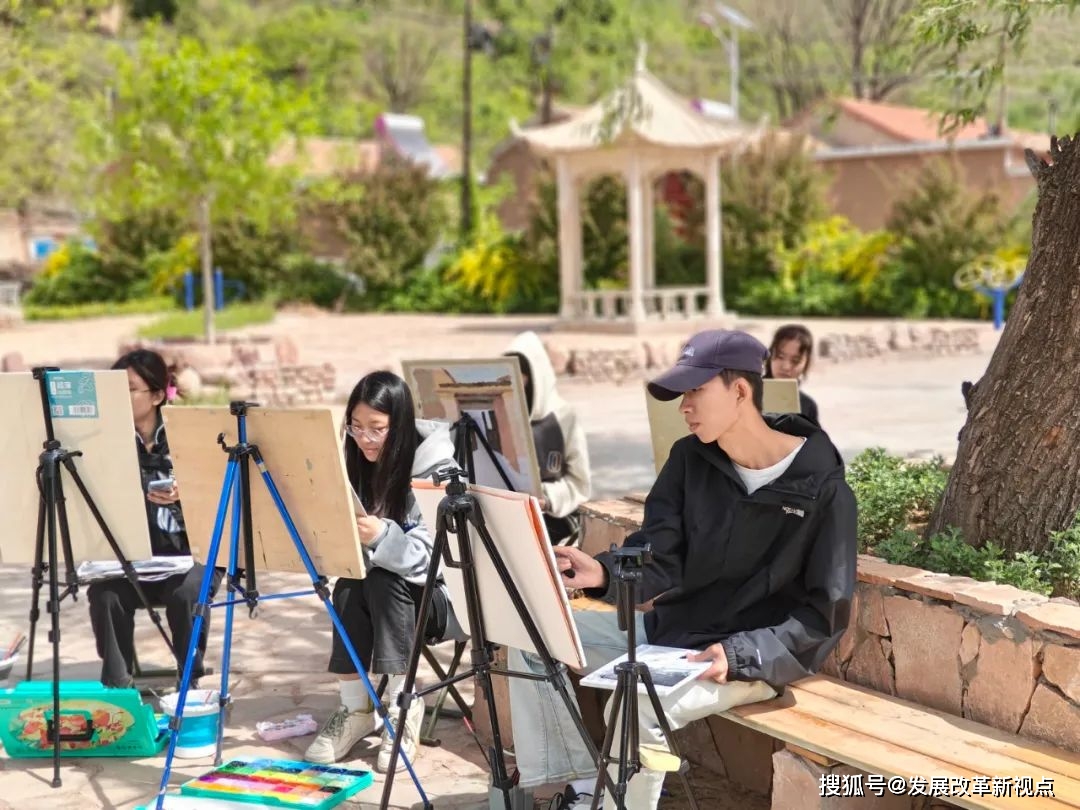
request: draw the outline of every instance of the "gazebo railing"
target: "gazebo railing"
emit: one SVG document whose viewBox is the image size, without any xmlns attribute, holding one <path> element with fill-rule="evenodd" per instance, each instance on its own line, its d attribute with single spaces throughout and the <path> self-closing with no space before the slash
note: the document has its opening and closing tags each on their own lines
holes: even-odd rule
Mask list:
<svg viewBox="0 0 1080 810">
<path fill-rule="evenodd" d="M 708 288 L 703 286 L 688 287 L 665 287 L 643 290 L 641 296 L 646 319 L 655 320 L 689 320 L 706 315 L 708 304 Z M 585 321 L 619 321 L 630 320 L 632 300 L 630 290 L 591 290 L 580 292 L 571 298 L 575 315 Z"/>
</svg>

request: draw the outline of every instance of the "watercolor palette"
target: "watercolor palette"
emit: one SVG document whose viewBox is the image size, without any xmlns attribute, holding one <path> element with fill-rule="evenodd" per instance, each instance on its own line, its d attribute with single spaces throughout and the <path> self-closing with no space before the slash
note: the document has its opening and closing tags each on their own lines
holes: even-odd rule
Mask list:
<svg viewBox="0 0 1080 810">
<path fill-rule="evenodd" d="M 275 807 L 300 808 L 307 810 L 323 810 L 334 807 L 373 783 L 372 772 L 299 761 L 237 757 L 215 769 L 181 786 L 181 795 Z"/>
</svg>

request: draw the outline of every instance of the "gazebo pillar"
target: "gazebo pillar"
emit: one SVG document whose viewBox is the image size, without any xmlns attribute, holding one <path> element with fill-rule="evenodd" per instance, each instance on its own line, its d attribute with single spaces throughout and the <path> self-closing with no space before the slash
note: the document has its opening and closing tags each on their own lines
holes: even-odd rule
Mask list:
<svg viewBox="0 0 1080 810">
<path fill-rule="evenodd" d="M 645 321 L 645 312 L 643 304 L 644 270 L 646 261 L 645 228 L 644 180 L 639 156 L 634 153 L 631 157 L 630 169 L 626 180 L 629 235 L 629 279 L 630 297 L 628 317 L 633 324 Z"/>
<path fill-rule="evenodd" d="M 656 289 L 655 212 L 655 186 L 656 178 L 646 177 L 644 181 L 644 239 L 645 249 L 644 288 L 651 291 Z"/>
<path fill-rule="evenodd" d="M 719 153 L 712 152 L 707 155 L 705 163 L 706 231 L 706 271 L 707 295 L 707 316 L 716 319 L 724 314 L 722 279 L 722 237 L 720 167 Z"/>
<path fill-rule="evenodd" d="M 558 208 L 558 225 L 560 296 L 560 319 L 575 319 L 581 316 L 578 306 L 578 295 L 583 288 L 582 247 L 582 231 L 580 207 L 580 194 L 566 155 L 559 155 L 556 160 L 556 173 Z"/>
</svg>

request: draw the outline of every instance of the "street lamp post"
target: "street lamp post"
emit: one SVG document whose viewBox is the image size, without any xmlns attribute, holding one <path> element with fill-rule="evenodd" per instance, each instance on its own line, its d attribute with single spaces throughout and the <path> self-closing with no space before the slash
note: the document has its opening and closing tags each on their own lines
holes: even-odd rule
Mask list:
<svg viewBox="0 0 1080 810">
<path fill-rule="evenodd" d="M 716 39 L 724 44 L 728 52 L 730 77 L 730 102 L 733 118 L 739 119 L 739 81 L 740 71 L 738 29 L 753 30 L 754 26 L 746 17 L 733 8 L 718 2 L 713 5 L 715 12 L 703 11 L 698 14 L 698 22 L 710 29 Z M 726 21 L 729 25 L 728 35 L 724 37 L 717 30 L 722 21 Z"/>
<path fill-rule="evenodd" d="M 461 192 L 460 228 L 462 240 L 467 241 L 472 232 L 472 187 L 471 164 L 472 127 L 472 0 L 464 0 L 463 39 L 463 84 L 462 88 L 463 102 Z"/>
</svg>

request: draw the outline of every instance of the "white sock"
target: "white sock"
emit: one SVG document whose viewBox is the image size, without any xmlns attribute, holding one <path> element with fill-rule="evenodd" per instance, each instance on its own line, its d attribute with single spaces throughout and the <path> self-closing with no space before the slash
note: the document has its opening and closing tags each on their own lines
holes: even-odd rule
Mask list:
<svg viewBox="0 0 1080 810">
<path fill-rule="evenodd" d="M 388 682 L 385 693 L 384 703 L 393 714 L 399 709 L 397 701 L 398 697 L 402 692 L 405 684 L 406 677 L 404 673 L 388 675 Z"/>
<path fill-rule="evenodd" d="M 361 679 L 339 680 L 340 695 L 342 704 L 351 712 L 360 711 L 372 711 L 373 707 L 363 682 Z"/>
</svg>

